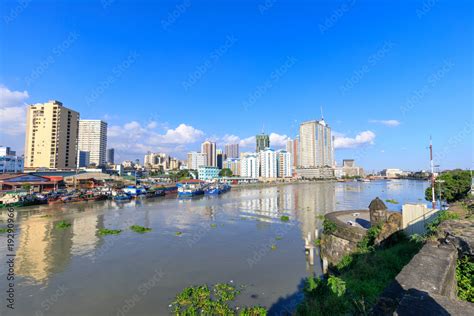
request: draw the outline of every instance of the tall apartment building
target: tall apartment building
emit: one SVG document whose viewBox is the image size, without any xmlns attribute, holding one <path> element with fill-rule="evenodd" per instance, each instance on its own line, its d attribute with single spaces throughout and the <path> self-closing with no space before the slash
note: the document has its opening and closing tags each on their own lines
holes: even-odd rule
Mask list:
<svg viewBox="0 0 474 316">
<path fill-rule="evenodd" d="M 216 142 L 207 141 L 201 144 L 201 153 L 205 153 L 207 156 L 207 161 L 206 165 L 208 166 L 212 166 L 216 167 L 217 165 L 217 161 Z"/>
<path fill-rule="evenodd" d="M 223 168 L 226 168 L 231 170 L 233 175 L 236 176 L 240 176 L 241 170 L 241 159 L 239 158 L 227 158 L 223 163 Z"/>
<path fill-rule="evenodd" d="M 106 164 L 107 136 L 107 123 L 103 121 L 99 120 L 85 120 L 81 119 L 79 122 L 78 151 L 82 151 L 89 152 L 89 163 L 98 166 L 102 166 Z"/>
<path fill-rule="evenodd" d="M 79 113 L 65 107 L 58 101 L 52 100 L 45 103 L 40 103 L 29 106 L 27 110 L 25 152 L 25 168 L 44 168 L 63 169 L 76 168 L 78 131 L 79 127 Z"/>
<path fill-rule="evenodd" d="M 259 157 L 257 153 L 251 153 L 247 154 L 241 155 L 240 164 L 240 176 L 246 178 L 252 178 L 256 179 L 259 178 L 260 170 L 260 168 Z"/>
<path fill-rule="evenodd" d="M 281 150 L 277 152 L 278 166 L 278 177 L 281 178 L 285 178 L 292 177 L 293 173 L 292 153 L 282 150 Z"/>
<path fill-rule="evenodd" d="M 216 164 L 217 168 L 222 169 L 223 167 L 223 163 L 226 158 L 225 159 L 225 155 L 222 150 L 223 149 L 217 149 L 216 152 Z"/>
<path fill-rule="evenodd" d="M 262 133 L 263 134 L 256 135 L 256 152 L 258 153 L 263 150 L 270 147 L 270 140 L 269 135 Z"/>
<path fill-rule="evenodd" d="M 278 154 L 272 149 L 268 148 L 264 150 L 259 152 L 260 172 L 260 176 L 263 178 L 277 178 L 278 176 Z"/>
<path fill-rule="evenodd" d="M 108 150 L 107 148 L 106 162 L 109 164 L 114 164 L 114 152 L 115 154 L 114 148 L 109 148 Z"/>
<path fill-rule="evenodd" d="M 300 152 L 299 145 L 299 136 L 298 136 L 294 139 L 288 139 L 286 146 L 286 151 L 290 153 L 292 157 L 292 166 L 294 170 L 299 164 L 299 150 Z"/>
<path fill-rule="evenodd" d="M 239 158 L 239 144 L 226 144 L 225 147 L 224 151 L 226 158 Z"/>
<path fill-rule="evenodd" d="M 188 169 L 197 170 L 198 170 L 199 167 L 206 166 L 208 161 L 206 153 L 194 152 L 189 152 L 187 156 L 187 163 Z"/>
<path fill-rule="evenodd" d="M 299 167 L 306 168 L 318 168 L 327 166 L 332 168 L 334 165 L 334 154 L 333 141 L 331 133 L 331 128 L 327 125 L 323 119 L 319 121 L 311 121 L 305 122 L 300 125 L 300 143 Z"/>
</svg>

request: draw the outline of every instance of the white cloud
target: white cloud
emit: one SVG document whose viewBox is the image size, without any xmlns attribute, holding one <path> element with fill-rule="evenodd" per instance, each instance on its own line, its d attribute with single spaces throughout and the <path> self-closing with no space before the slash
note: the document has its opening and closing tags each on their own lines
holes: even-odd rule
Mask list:
<svg viewBox="0 0 474 316">
<path fill-rule="evenodd" d="M 8 128 L 3 128 L 1 131 L 2 139 L 6 136 L 15 136 L 23 134 L 25 131 L 26 107 L 26 100 L 30 97 L 27 91 L 19 92 L 21 91 L 13 91 L 2 85 L 0 85 L 0 126 L 8 126 Z M 17 144 L 11 144 L 12 147 Z"/>
<path fill-rule="evenodd" d="M 239 145 L 240 147 L 245 148 L 255 148 L 256 146 L 256 138 L 255 136 L 251 136 L 240 140 Z"/>
<path fill-rule="evenodd" d="M 367 130 L 369 131 L 364 131 L 360 133 L 353 138 L 347 137 L 338 133 L 335 137 L 334 143 L 334 147 L 337 149 L 350 148 L 355 148 L 366 145 L 371 144 L 373 144 L 376 136 L 374 132 Z"/>
<path fill-rule="evenodd" d="M 275 148 L 276 147 L 282 147 L 286 146 L 286 144 L 289 138 L 287 135 L 282 135 L 275 133 L 271 133 L 270 136 L 270 143 L 271 147 Z"/>
<path fill-rule="evenodd" d="M 240 143 L 240 137 L 239 137 L 235 135 L 231 135 L 227 134 L 222 137 L 222 142 L 225 144 L 236 144 Z"/>
<path fill-rule="evenodd" d="M 196 142 L 204 137 L 205 133 L 202 131 L 191 126 L 185 124 L 181 124 L 175 129 L 168 129 L 165 135 L 162 136 L 162 142 L 169 144 L 188 144 Z"/>
<path fill-rule="evenodd" d="M 25 104 L 26 99 L 28 99 L 29 95 L 27 91 L 19 92 L 21 91 L 13 91 L 9 90 L 6 86 L 0 85 L 0 108 L 24 106 Z"/>
<path fill-rule="evenodd" d="M 369 120 L 370 124 L 371 123 L 381 124 L 389 127 L 396 127 L 400 125 L 401 123 L 401 122 L 397 120 L 392 119 L 390 120 Z"/>
</svg>

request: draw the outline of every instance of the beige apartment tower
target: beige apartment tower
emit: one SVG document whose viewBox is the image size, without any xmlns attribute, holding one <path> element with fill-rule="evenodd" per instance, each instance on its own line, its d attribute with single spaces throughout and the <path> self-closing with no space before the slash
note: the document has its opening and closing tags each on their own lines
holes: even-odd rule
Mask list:
<svg viewBox="0 0 474 316">
<path fill-rule="evenodd" d="M 107 123 L 103 121 L 99 120 L 84 120 L 80 119 L 79 122 L 78 147 L 78 151 L 82 151 L 89 152 L 90 157 L 89 162 L 98 166 L 102 166 L 106 164 L 107 135 Z"/>
<path fill-rule="evenodd" d="M 299 166 L 303 168 L 309 168 L 334 167 L 334 152 L 333 141 L 331 133 L 331 128 L 327 125 L 323 119 L 319 121 L 312 121 L 304 122 L 300 125 L 299 156 Z"/>
<path fill-rule="evenodd" d="M 40 103 L 28 106 L 27 112 L 25 150 L 25 168 L 32 168 L 72 169 L 76 168 L 77 148 L 79 121 L 79 113 L 63 106 L 61 102 L 53 100 L 46 103 Z"/>
</svg>

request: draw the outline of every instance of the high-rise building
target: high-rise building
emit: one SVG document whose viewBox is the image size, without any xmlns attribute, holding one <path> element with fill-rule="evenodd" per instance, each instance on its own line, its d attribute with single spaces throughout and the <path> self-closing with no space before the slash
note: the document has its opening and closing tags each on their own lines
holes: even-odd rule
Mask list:
<svg viewBox="0 0 474 316">
<path fill-rule="evenodd" d="M 86 151 L 79 151 L 78 154 L 78 166 L 79 168 L 88 167 L 90 164 L 90 152 Z"/>
<path fill-rule="evenodd" d="M 226 143 L 224 152 L 226 157 L 227 158 L 239 158 L 239 144 L 227 144 Z"/>
<path fill-rule="evenodd" d="M 216 162 L 217 168 L 222 169 L 223 167 L 223 162 L 225 159 L 225 155 L 222 150 L 223 149 L 217 149 L 216 152 Z"/>
<path fill-rule="evenodd" d="M 3 173 L 19 173 L 23 172 L 24 168 L 24 161 L 23 157 L 20 157 L 16 156 L 16 152 L 9 149 L 11 148 L 9 147 L 0 146 L 0 174 Z"/>
<path fill-rule="evenodd" d="M 103 121 L 99 120 L 85 120 L 81 119 L 79 122 L 78 151 L 84 151 L 89 152 L 90 158 L 89 157 L 90 164 L 94 164 L 97 166 L 102 166 L 106 164 L 107 133 L 107 123 Z"/>
<path fill-rule="evenodd" d="M 325 122 L 323 118 L 319 121 L 311 121 L 305 122 L 300 125 L 300 141 L 299 148 L 300 146 L 299 167 L 306 168 L 334 167 L 334 156 L 333 141 L 331 133 L 331 129 Z"/>
<path fill-rule="evenodd" d="M 278 164 L 278 177 L 281 178 L 286 178 L 291 177 L 293 176 L 292 155 L 291 153 L 283 150 L 281 150 L 277 152 Z"/>
<path fill-rule="evenodd" d="M 27 110 L 25 152 L 25 168 L 38 168 L 69 169 L 76 168 L 78 131 L 79 127 L 79 113 L 63 106 L 61 102 L 53 100 L 46 103 L 40 103 L 29 106 Z"/>
<path fill-rule="evenodd" d="M 231 170 L 233 175 L 236 176 L 240 176 L 241 172 L 241 159 L 239 158 L 227 158 L 223 163 L 223 168 L 226 168 Z"/>
<path fill-rule="evenodd" d="M 114 164 L 114 148 L 109 148 L 108 150 L 107 148 L 106 162 L 109 164 Z"/>
<path fill-rule="evenodd" d="M 257 153 L 248 153 L 250 154 L 241 155 L 241 165 L 240 176 L 246 178 L 252 178 L 256 179 L 259 178 L 260 169 L 259 166 L 260 166 L 259 161 L 259 157 Z"/>
<path fill-rule="evenodd" d="M 216 167 L 217 165 L 217 161 L 216 144 L 215 142 L 207 141 L 201 144 L 201 153 L 205 153 L 207 156 L 207 161 L 206 165 L 208 166 L 212 166 Z"/>
<path fill-rule="evenodd" d="M 187 163 L 188 169 L 197 170 L 198 170 L 199 167 L 206 166 L 208 161 L 206 153 L 194 152 L 189 152 L 187 156 Z"/>
<path fill-rule="evenodd" d="M 272 149 L 268 148 L 259 152 L 260 172 L 260 176 L 263 178 L 277 178 L 278 176 L 278 154 Z"/>
<path fill-rule="evenodd" d="M 290 153 L 292 157 L 292 168 L 295 169 L 299 164 L 298 165 L 299 157 L 299 136 L 298 136 L 294 139 L 288 139 L 286 146 L 286 151 Z"/>
<path fill-rule="evenodd" d="M 263 150 L 270 147 L 270 140 L 269 135 L 262 133 L 263 134 L 256 135 L 256 152 L 258 153 Z"/>
</svg>

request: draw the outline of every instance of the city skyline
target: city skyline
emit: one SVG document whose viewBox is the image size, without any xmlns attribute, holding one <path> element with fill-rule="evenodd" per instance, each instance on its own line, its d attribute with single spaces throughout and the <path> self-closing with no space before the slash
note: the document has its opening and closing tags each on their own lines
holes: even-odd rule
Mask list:
<svg viewBox="0 0 474 316">
<path fill-rule="evenodd" d="M 388 3 L 372 6 L 365 2 L 347 2 L 348 6 L 341 16 L 336 14 L 344 2 L 291 5 L 287 2 L 273 3 L 268 7 L 253 3 L 226 4 L 194 3 L 172 21 L 168 18 L 181 3 L 169 1 L 162 5 L 146 4 L 146 10 L 116 1 L 106 8 L 99 3 L 93 7 L 78 3 L 57 7 L 52 3 L 31 3 L 0 29 L 0 34 L 10 46 L 3 53 L 0 81 L 0 125 L 0 144 L 16 149 L 19 154 L 23 154 L 26 105 L 56 99 L 81 114 L 81 119 L 96 119 L 108 122 L 109 148 L 115 148 L 116 161 L 141 159 L 146 152 L 163 152 L 185 160 L 187 152 L 199 150 L 200 143 L 208 139 L 217 142 L 218 148 L 237 143 L 242 151 L 253 151 L 256 136 L 264 126 L 273 149 L 285 148 L 287 137 L 295 139 L 301 122 L 320 119 L 322 106 L 325 118 L 333 130 L 336 162 L 353 158 L 367 170 L 390 168 L 414 170 L 429 168 L 428 143 L 432 135 L 436 162 L 442 169 L 469 168 L 472 164 L 472 58 L 464 43 L 473 35 L 469 25 L 472 3 L 465 1 L 450 4 L 440 1 L 426 11 L 421 1 L 397 5 Z M 16 1 L 2 3 L 7 18 L 17 5 Z M 255 27 L 235 24 L 237 16 Z M 194 49 L 186 49 L 182 41 L 189 41 Z M 136 32 L 142 33 L 149 41 L 136 38 Z M 109 27 L 99 29 L 95 26 L 105 21 Z M 437 33 L 436 38 L 424 36 L 426 32 Z M 78 13 L 66 19 L 71 8 Z M 153 12 L 154 19 L 148 19 L 146 11 Z M 139 22 L 134 17 L 139 14 L 146 14 Z M 38 23 L 45 20 L 51 21 L 48 26 Z M 439 128 L 445 122 L 455 122 Z M 121 37 L 111 36 L 120 31 Z M 298 20 L 291 15 L 298 12 Z M 405 16 L 401 26 L 399 18 Z M 166 46 L 166 53 L 159 49 Z"/>
</svg>

